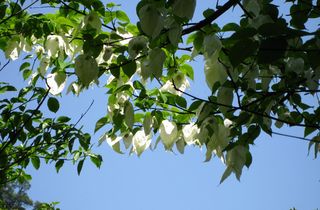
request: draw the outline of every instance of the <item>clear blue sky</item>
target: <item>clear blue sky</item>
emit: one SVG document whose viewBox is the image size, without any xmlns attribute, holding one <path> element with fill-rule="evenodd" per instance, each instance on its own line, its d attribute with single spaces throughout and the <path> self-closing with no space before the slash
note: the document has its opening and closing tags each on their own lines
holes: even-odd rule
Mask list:
<svg viewBox="0 0 320 210">
<path fill-rule="evenodd" d="M 101 169 L 97 169 L 89 161 L 85 163 L 81 176 L 77 175 L 76 166 L 65 165 L 58 175 L 55 171 L 54 165 L 42 165 L 40 170 L 28 169 L 33 178 L 31 185 L 30 196 L 35 200 L 50 202 L 59 201 L 59 207 L 63 210 L 98 210 L 102 209 L 119 210 L 162 210 L 166 209 L 183 210 L 232 210 L 236 209 L 251 210 L 288 210 L 294 206 L 299 210 L 313 210 L 320 207 L 320 159 L 314 160 L 312 155 L 307 156 L 307 142 L 275 136 L 271 138 L 265 135 L 261 135 L 252 148 L 253 162 L 249 170 L 244 169 L 240 183 L 233 175 L 219 186 L 219 180 L 225 168 L 219 159 L 215 158 L 208 163 L 204 163 L 205 150 L 201 151 L 196 148 L 187 148 L 184 155 L 168 153 L 160 146 L 154 151 L 147 151 L 140 157 L 115 154 L 106 143 L 95 150 L 102 154 L 104 160 Z M 96 121 L 106 113 L 107 97 L 103 88 L 94 87 L 77 97 L 69 95 L 61 98 L 61 109 L 58 114 L 71 116 L 76 121 L 94 99 L 94 105 L 81 122 L 87 132 L 92 133 Z M 190 92 L 201 97 L 206 97 L 210 92 L 204 84 L 202 59 L 198 59 L 194 64 L 196 82 L 192 84 Z M 18 83 L 23 82 L 15 79 L 18 74 L 18 66 L 13 65 L 0 74 L 1 79 L 10 80 Z M 123 9 L 135 20 L 135 6 L 138 0 L 116 1 L 124 5 Z M 201 10 L 210 6 L 207 2 L 214 5 L 215 1 L 198 0 L 196 20 L 200 19 Z M 238 9 L 223 16 L 224 21 L 238 21 Z M 302 130 L 285 128 L 280 131 L 293 135 L 302 135 Z M 93 137 L 94 143 L 99 138 L 99 134 Z"/>
</svg>

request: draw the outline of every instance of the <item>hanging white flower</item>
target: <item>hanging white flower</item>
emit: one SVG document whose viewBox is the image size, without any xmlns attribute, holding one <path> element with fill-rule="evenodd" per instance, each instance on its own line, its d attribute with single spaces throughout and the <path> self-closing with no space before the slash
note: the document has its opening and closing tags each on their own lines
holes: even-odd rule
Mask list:
<svg viewBox="0 0 320 210">
<path fill-rule="evenodd" d="M 40 45 L 35 45 L 37 46 L 34 46 L 35 53 L 39 56 L 43 54 L 45 51 L 44 47 Z"/>
<path fill-rule="evenodd" d="M 183 126 L 182 131 L 183 137 L 185 141 L 188 145 L 191 145 L 195 143 L 197 139 L 197 135 L 199 134 L 200 130 L 196 124 L 192 123 L 191 123 L 187 125 L 185 125 Z"/>
<path fill-rule="evenodd" d="M 46 81 L 47 85 L 50 89 L 49 91 L 52 95 L 56 95 L 60 94 L 63 90 L 65 86 L 66 82 L 66 74 L 62 72 L 56 72 L 52 74 L 50 74 L 48 75 Z"/>
<path fill-rule="evenodd" d="M 122 45 L 127 45 L 129 43 L 133 36 L 130 32 L 122 31 L 118 30 L 117 32 L 116 30 L 116 34 L 122 37 L 122 40 L 118 42 Z"/>
<path fill-rule="evenodd" d="M 25 37 L 21 36 L 20 35 L 20 39 L 19 48 L 25 52 L 29 52 L 33 49 L 32 48 L 28 42 L 27 41 Z"/>
<path fill-rule="evenodd" d="M 128 46 L 128 52 L 131 59 L 133 59 L 141 52 L 145 51 L 147 48 L 147 43 L 148 39 L 144 36 L 139 36 L 130 40 Z"/>
<path fill-rule="evenodd" d="M 224 120 L 224 125 L 226 128 L 230 128 L 233 124 L 233 122 L 227 118 Z"/>
<path fill-rule="evenodd" d="M 174 84 L 173 85 L 172 80 L 167 80 L 167 81 L 160 89 L 161 92 L 168 92 L 177 95 L 181 96 L 186 89 L 190 87 L 190 84 L 186 77 L 183 73 L 179 72 L 173 77 Z M 175 90 L 174 86 L 175 84 L 176 88 Z"/>
<path fill-rule="evenodd" d="M 112 48 L 108 46 L 106 46 L 104 45 L 102 50 L 99 55 L 96 59 L 96 60 L 98 64 L 105 63 L 109 63 L 111 59 L 111 57 L 113 53 Z"/>
<path fill-rule="evenodd" d="M 126 149 L 127 149 L 131 146 L 133 139 L 133 135 L 130 131 L 130 133 L 124 135 L 123 137 L 123 141 Z"/>
<path fill-rule="evenodd" d="M 49 57 L 53 57 L 54 58 L 58 57 L 60 51 L 63 51 L 65 48 L 66 44 L 64 40 L 61 36 L 57 35 L 49 35 L 47 38 L 45 45 L 45 48 Z"/>
<path fill-rule="evenodd" d="M 50 58 L 48 57 L 43 57 L 40 62 L 39 69 L 38 67 L 38 72 L 43 76 L 45 75 L 48 68 L 49 68 L 50 62 Z"/>
<path fill-rule="evenodd" d="M 178 131 L 177 126 L 175 122 L 171 122 L 168 120 L 163 120 L 160 126 L 159 130 L 160 136 L 164 145 L 166 149 L 170 149 L 177 139 L 178 135 Z"/>
<path fill-rule="evenodd" d="M 139 157 L 150 145 L 151 143 L 151 135 L 146 135 L 144 131 L 142 130 L 140 130 L 136 132 L 132 138 L 133 150 Z"/>
<path fill-rule="evenodd" d="M 99 72 L 97 63 L 95 59 L 91 56 L 86 54 L 80 54 L 75 60 L 75 73 L 78 77 L 80 81 L 84 86 L 88 86 L 93 80 L 97 79 L 98 75 Z"/>
<path fill-rule="evenodd" d="M 5 51 L 5 57 L 8 59 L 14 60 L 18 59 L 20 51 L 19 44 L 18 42 L 14 40 L 10 40 L 7 44 Z"/>
</svg>

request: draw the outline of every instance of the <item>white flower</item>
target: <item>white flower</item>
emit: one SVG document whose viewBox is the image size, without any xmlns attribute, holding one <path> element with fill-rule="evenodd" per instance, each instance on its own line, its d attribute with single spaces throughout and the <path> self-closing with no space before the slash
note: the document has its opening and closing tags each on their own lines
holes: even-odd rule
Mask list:
<svg viewBox="0 0 320 210">
<path fill-rule="evenodd" d="M 110 62 L 112 54 L 112 48 L 110 47 L 108 47 L 104 45 L 102 50 L 99 55 L 96 59 L 97 63 L 99 64 L 107 62 L 108 63 Z"/>
<path fill-rule="evenodd" d="M 226 118 L 224 121 L 224 126 L 228 128 L 230 128 L 233 124 L 234 123 L 230 120 Z"/>
<path fill-rule="evenodd" d="M 138 36 L 130 40 L 128 46 L 128 52 L 131 59 L 133 59 L 142 51 L 146 50 L 147 44 L 148 39 L 146 37 L 142 36 Z"/>
<path fill-rule="evenodd" d="M 151 135 L 146 135 L 144 131 L 142 130 L 138 130 L 134 135 L 132 139 L 133 147 L 133 151 L 139 156 L 150 146 L 151 142 Z"/>
<path fill-rule="evenodd" d="M 50 64 L 50 58 L 46 57 L 45 57 L 41 59 L 40 64 L 38 70 L 39 73 L 43 76 L 44 76 Z"/>
<path fill-rule="evenodd" d="M 34 46 L 35 53 L 38 55 L 42 55 L 45 51 L 46 50 L 42 47 L 44 46 L 38 45 L 36 46 Z"/>
<path fill-rule="evenodd" d="M 110 147 L 112 147 L 122 139 L 121 137 L 115 137 L 113 138 L 108 136 L 106 139 L 107 142 Z"/>
<path fill-rule="evenodd" d="M 129 134 L 125 134 L 123 138 L 123 141 L 126 149 L 128 149 L 132 143 L 133 139 L 133 134 L 130 132 Z"/>
<path fill-rule="evenodd" d="M 97 62 L 96 61 L 92 56 L 85 54 L 80 54 L 75 60 L 75 73 L 78 77 L 79 81 L 85 86 L 88 86 L 93 80 L 97 79 L 99 71 Z"/>
<path fill-rule="evenodd" d="M 64 40 L 61 36 L 57 35 L 49 35 L 47 38 L 45 45 L 45 48 L 47 52 L 49 57 L 53 57 L 54 58 L 58 57 L 59 52 L 64 50 L 66 48 L 66 44 Z"/>
<path fill-rule="evenodd" d="M 20 39 L 19 48 L 25 52 L 30 52 L 32 49 L 32 47 L 27 43 L 26 38 L 25 38 L 22 36 L 20 36 Z"/>
<path fill-rule="evenodd" d="M 159 130 L 160 136 L 164 145 L 166 149 L 170 149 L 177 139 L 178 135 L 178 131 L 177 126 L 175 122 L 171 122 L 168 120 L 163 120 L 160 126 Z"/>
<path fill-rule="evenodd" d="M 195 143 L 196 142 L 196 138 L 200 131 L 200 130 L 197 126 L 197 125 L 193 123 L 189 123 L 191 124 L 185 125 L 183 126 L 182 131 L 183 137 L 185 141 L 188 145 L 191 145 Z"/>
<path fill-rule="evenodd" d="M 66 82 L 66 74 L 62 72 L 56 72 L 52 74 L 48 74 L 46 82 L 48 87 L 50 88 L 49 92 L 53 95 L 57 95 L 61 93 L 63 90 L 65 86 Z"/>
<path fill-rule="evenodd" d="M 127 32 L 116 31 L 118 32 L 116 32 L 120 37 L 121 35 L 122 39 L 119 43 L 122 45 L 127 45 L 129 43 L 133 36 L 131 33 Z"/>
<path fill-rule="evenodd" d="M 18 59 L 20 51 L 19 43 L 17 42 L 18 41 L 10 40 L 7 45 L 5 51 L 5 57 L 8 59 L 14 60 Z"/>
<path fill-rule="evenodd" d="M 181 96 L 186 89 L 190 87 L 190 84 L 186 77 L 183 73 L 179 72 L 173 78 L 174 83 L 173 85 L 172 80 L 168 80 L 160 89 L 161 92 L 168 92 L 177 95 Z M 175 90 L 174 86 L 175 84 L 176 88 Z"/>
</svg>

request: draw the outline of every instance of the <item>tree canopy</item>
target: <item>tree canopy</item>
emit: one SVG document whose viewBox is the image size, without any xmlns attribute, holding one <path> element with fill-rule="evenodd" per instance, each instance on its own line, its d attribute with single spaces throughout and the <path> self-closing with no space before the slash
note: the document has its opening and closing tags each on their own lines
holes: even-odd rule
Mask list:
<svg viewBox="0 0 320 210">
<path fill-rule="evenodd" d="M 281 3 L 289 10 L 287 15 L 282 12 L 278 1 L 264 0 L 236 0 L 209 2 L 201 21 L 193 22 L 197 0 L 140 0 L 136 7 L 137 23 L 131 22 L 121 6 L 111 2 L 76 0 L 52 0 L 18 1 L 2 0 L 0 4 L 0 48 L 8 62 L 1 65 L 1 74 L 5 74 L 7 63 L 18 60 L 22 62 L 19 69 L 23 78 L 28 81 L 28 85 L 18 90 L 15 84 L 0 82 L 0 182 L 5 183 L 16 179 L 23 181 L 32 178 L 24 170 L 31 163 L 37 170 L 42 162 L 54 162 L 57 172 L 67 160 L 77 164 L 77 172 L 81 172 L 84 161 L 89 158 L 99 168 L 103 157 L 93 152 L 90 134 L 82 132 L 78 125 L 85 112 L 74 124 L 68 115 L 49 118 L 44 110 L 45 104 L 52 113 L 56 113 L 60 107 L 59 98 L 68 93 L 78 95 L 90 87 L 104 88 L 108 98 L 107 110 L 96 123 L 94 132 L 105 130 L 98 144 L 106 142 L 118 153 L 128 153 L 140 156 L 146 150 L 161 143 L 166 150 L 183 152 L 186 145 L 206 149 L 205 161 L 209 161 L 214 156 L 219 157 L 226 166 L 221 182 L 233 172 L 239 180 L 243 169 L 251 165 L 252 159 L 250 148 L 262 132 L 272 135 L 284 135 L 309 142 L 309 150 L 313 149 L 315 157 L 320 149 L 319 143 L 320 113 L 319 103 L 320 53 L 320 33 L 315 26 L 320 16 L 320 1 L 304 0 L 288 0 Z M 205 74 L 207 88 L 212 92 L 205 99 L 189 93 L 190 83 L 199 74 Z M 217 24 L 216 20 L 236 7 L 242 11 L 241 19 L 222 25 Z M 305 129 L 300 137 L 281 133 L 279 129 L 284 126 L 301 127 Z M 203 59 L 205 69 L 193 71 L 192 62 L 199 58 Z M 48 8 L 48 12 L 32 13 L 30 7 Z"/>
</svg>

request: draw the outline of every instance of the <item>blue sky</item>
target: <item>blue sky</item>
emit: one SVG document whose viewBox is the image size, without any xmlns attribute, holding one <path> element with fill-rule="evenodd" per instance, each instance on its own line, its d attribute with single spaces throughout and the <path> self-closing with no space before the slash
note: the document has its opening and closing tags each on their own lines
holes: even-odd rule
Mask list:
<svg viewBox="0 0 320 210">
<path fill-rule="evenodd" d="M 320 176 L 319 159 L 314 160 L 312 155 L 307 155 L 307 142 L 277 136 L 271 137 L 262 134 L 256 141 L 256 145 L 251 148 L 253 162 L 249 170 L 245 168 L 240 183 L 232 174 L 223 184 L 219 184 L 220 178 L 225 168 L 219 159 L 215 158 L 208 163 L 204 163 L 205 151 L 197 148 L 187 148 L 184 155 L 165 152 L 161 145 L 154 151 L 146 151 L 140 158 L 126 154 L 120 155 L 112 151 L 107 144 L 103 144 L 95 150 L 103 156 L 104 161 L 100 170 L 92 164 L 86 161 L 81 176 L 77 175 L 76 166 L 66 164 L 57 175 L 54 165 L 44 165 L 37 171 L 31 168 L 27 169 L 33 178 L 31 185 L 30 196 L 35 200 L 51 202 L 56 200 L 61 203 L 57 206 L 64 210 L 108 209 L 117 210 L 161 210 L 165 209 L 186 210 L 207 210 L 211 209 L 224 210 L 242 209 L 251 210 L 289 209 L 295 207 L 299 210 L 312 210 L 320 208 Z M 96 121 L 106 113 L 107 101 L 106 91 L 102 88 L 94 87 L 77 97 L 70 95 L 61 97 L 61 109 L 58 114 L 71 116 L 76 121 L 94 99 L 94 105 L 80 123 L 86 131 L 92 133 Z M 196 79 L 189 90 L 192 94 L 202 97 L 208 97 L 209 91 L 204 82 L 202 58 L 193 63 Z M 22 84 L 22 78 L 17 81 L 18 67 L 15 63 L 0 73 L 1 80 L 13 81 Z M 135 21 L 135 6 L 138 1 L 124 1 L 114 1 L 124 4 L 123 10 Z M 237 9 L 223 16 L 222 22 L 238 21 L 239 13 Z M 208 7 L 208 1 L 198 0 L 197 10 L 195 20 L 199 20 L 203 9 Z M 300 136 L 304 133 L 299 129 L 283 128 L 280 132 Z M 99 133 L 93 137 L 93 141 L 97 142 Z"/>
</svg>

